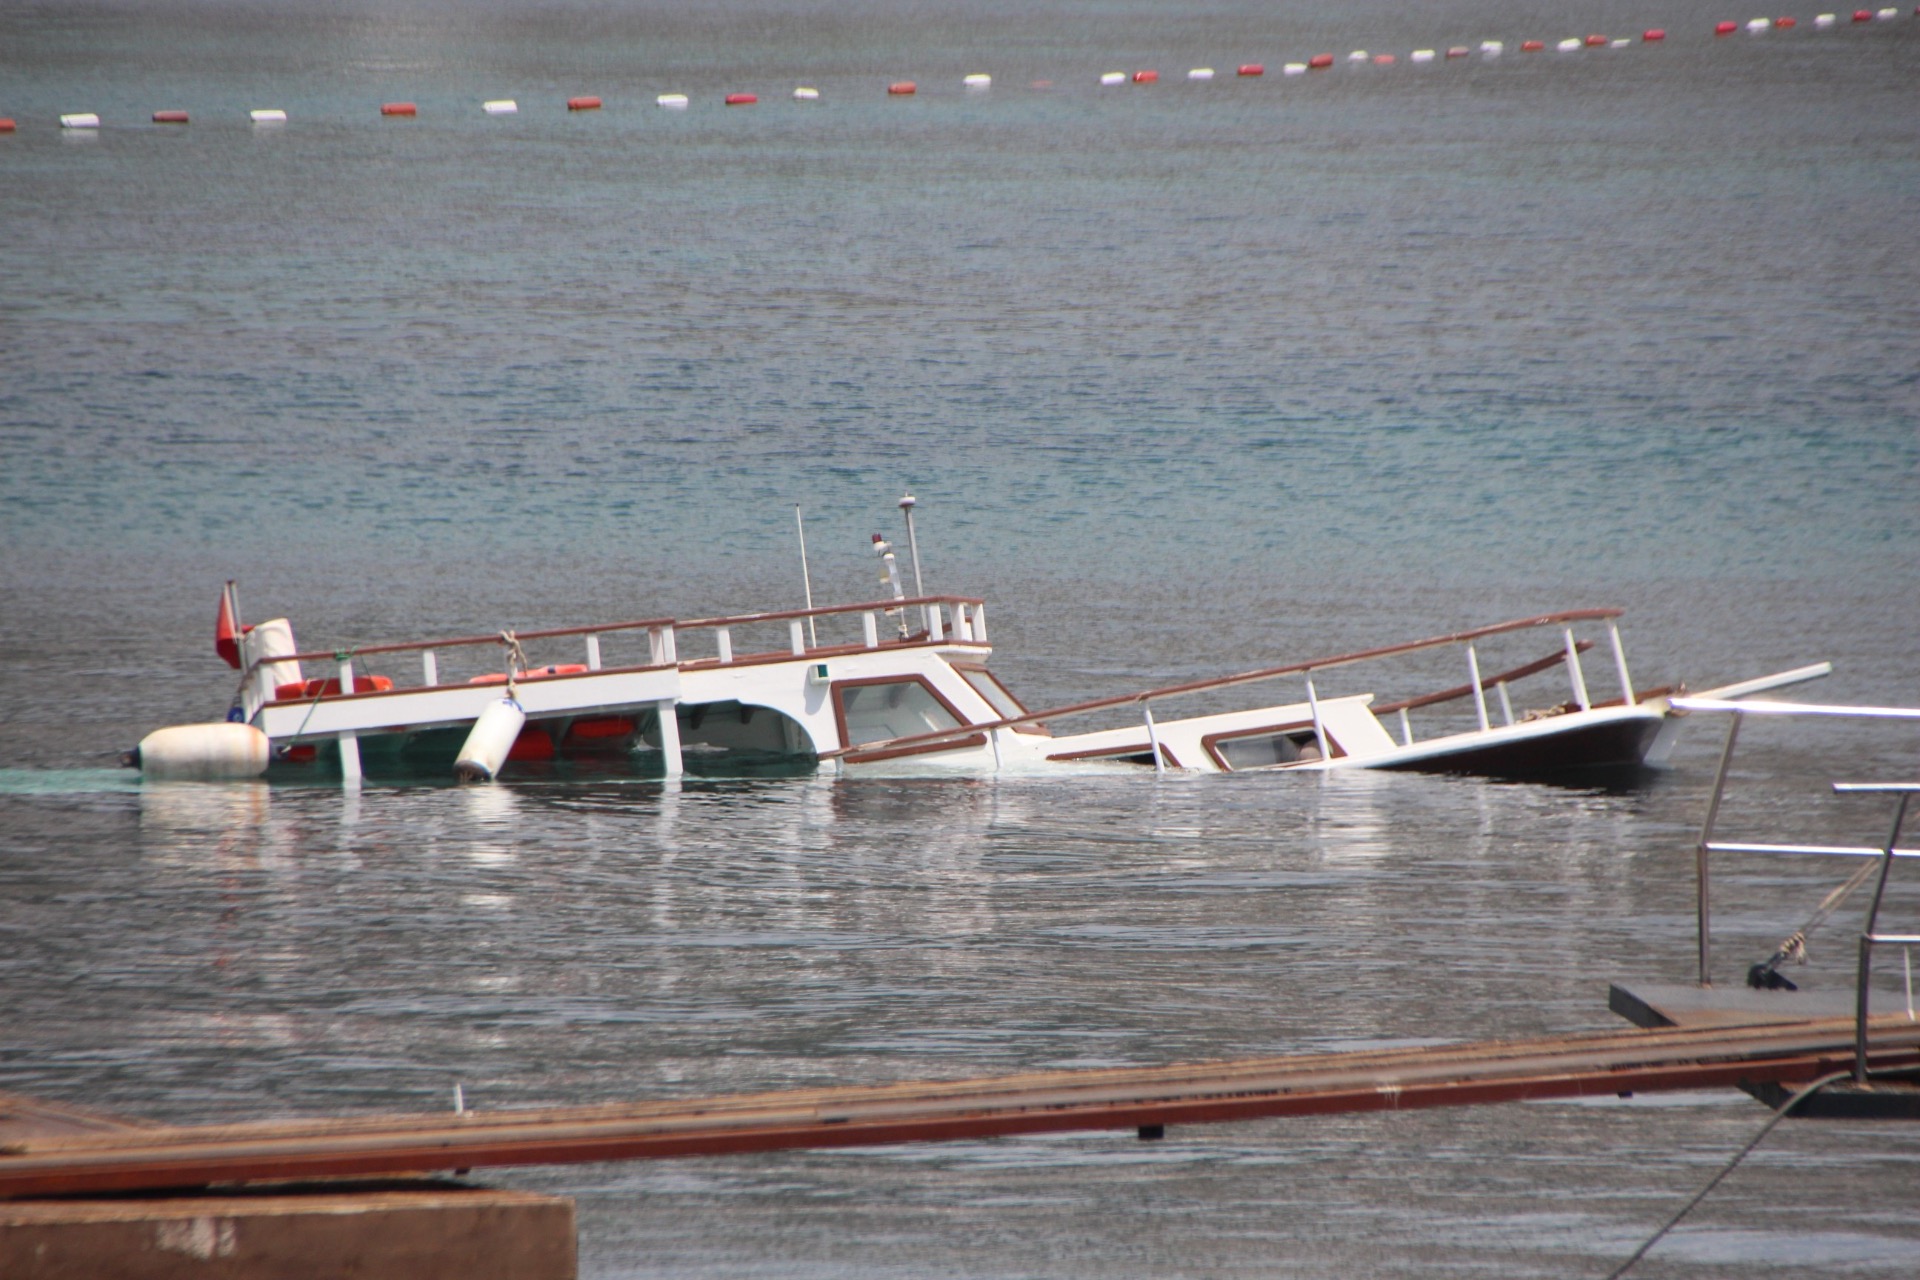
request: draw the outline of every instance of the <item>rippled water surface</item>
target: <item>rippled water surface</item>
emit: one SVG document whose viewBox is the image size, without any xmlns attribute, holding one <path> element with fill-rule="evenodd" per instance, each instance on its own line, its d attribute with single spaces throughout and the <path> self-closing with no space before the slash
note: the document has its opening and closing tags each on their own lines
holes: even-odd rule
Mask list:
<svg viewBox="0 0 1920 1280">
<path fill-rule="evenodd" d="M 532 775 L 500 788 L 139 785 L 112 760 L 153 726 L 219 715 L 232 689 L 206 635 L 220 581 L 237 576 L 250 616 L 291 615 L 305 647 L 799 603 L 790 508 L 805 504 L 819 595 L 864 599 L 874 580 L 865 540 L 914 489 L 929 587 L 990 597 L 999 673 L 1039 705 L 1366 646 L 1567 606 L 1623 605 L 1636 678 L 1707 685 L 1828 658 L 1837 673 L 1803 697 L 1920 704 L 1920 342 L 1919 19 L 1715 40 L 1701 0 L 1318 5 L 461 4 L 15 4 L 0 19 L 0 221 L 0 707 L 0 1086 L 176 1120 L 445 1106 L 455 1082 L 481 1108 L 1606 1029 L 1609 980 L 1692 975 L 1692 857 L 1720 729 L 1692 725 L 1669 771 L 1617 789 L 1554 789 L 1415 777 L 688 780 Z M 1738 1094 L 1178 1128 L 1157 1145 L 1109 1134 L 504 1173 L 490 1180 L 577 1195 L 585 1275 L 1603 1276 L 1722 1165 L 1766 1116 Z M 1786 1124 L 1634 1274 L 1911 1276 L 1920 1253 L 1919 1142 L 1906 1126 Z M 1822 793 L 1829 779 L 1912 776 L 1914 732 L 1771 729 L 1751 735 L 1729 819 L 1747 835 L 1874 841 L 1887 815 Z M 1838 878 L 1830 866 L 1727 865 L 1714 938 L 1723 978 L 1766 953 Z M 1847 913 L 1814 938 L 1810 987 L 1848 988 Z M 1666 43 L 1559 56 L 1556 38 L 1653 26 Z M 1281 62 L 1360 47 L 1400 61 L 1286 79 Z M 1506 57 L 1410 66 L 1408 49 L 1505 39 Z M 1895 884 L 1890 915 L 1920 927 L 1920 884 Z M 1100 72 L 1146 67 L 1161 84 L 1100 90 Z M 59 114 L 98 110 L 98 135 L 62 134 Z M 158 108 L 191 109 L 187 129 L 147 125 Z M 1897 960 L 1875 998 L 1903 1001 Z"/>
</svg>

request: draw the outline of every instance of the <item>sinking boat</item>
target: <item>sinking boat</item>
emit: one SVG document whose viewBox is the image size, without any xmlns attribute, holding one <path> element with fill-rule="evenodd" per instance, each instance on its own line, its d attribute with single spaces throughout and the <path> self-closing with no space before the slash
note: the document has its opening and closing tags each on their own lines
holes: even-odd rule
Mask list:
<svg viewBox="0 0 1920 1280">
<path fill-rule="evenodd" d="M 301 652 L 284 617 L 241 630 L 234 641 L 242 676 L 230 722 L 157 730 L 131 759 L 155 776 L 419 776 L 444 769 L 478 781 L 559 760 L 634 762 L 657 773 L 846 770 L 1040 773 L 1089 766 L 1224 773 L 1376 768 L 1531 779 L 1664 762 L 1677 726 L 1670 688 L 1635 689 L 1627 670 L 1614 609 L 1567 610 L 1411 642 L 1037 710 L 1028 708 L 992 671 L 984 600 L 944 595 L 688 620 L 662 618 Z M 1459 685 L 1385 703 L 1369 693 L 1323 693 L 1334 675 L 1364 663 L 1445 648 L 1459 650 L 1470 679 Z M 1302 687 L 1303 699 L 1170 719 L 1166 710 L 1186 697 L 1286 681 Z M 1553 636 L 1554 653 L 1493 675 L 1480 672 L 1480 647 L 1496 638 L 1537 631 Z M 1700 693 L 1725 700 L 1814 679 L 1831 670 L 1825 662 Z M 1597 626 L 1611 650 L 1618 693 L 1590 691 L 1582 657 L 1599 642 L 1577 632 Z M 1566 676 L 1566 695 L 1516 713 L 1514 686 L 1556 667 Z M 1420 737 L 1415 715 L 1465 705 L 1467 724 Z M 1101 712 L 1127 714 L 1129 724 L 1067 733 L 1068 724 Z M 576 646 L 581 662 L 530 661 L 529 647 Z M 742 636 L 784 630 L 778 647 L 743 647 Z"/>
<path fill-rule="evenodd" d="M 836 606 L 687 619 L 669 617 L 302 651 L 285 617 L 243 627 L 231 582 L 222 597 L 215 648 L 242 673 L 228 722 L 156 730 L 128 758 L 150 775 L 180 777 L 448 777 L 481 782 L 569 762 L 655 774 L 838 771 L 1038 774 L 1093 769 L 1224 773 L 1391 769 L 1545 780 L 1662 763 L 1677 729 L 1672 688 L 1635 688 L 1613 608 L 1566 610 L 1403 643 L 1040 709 L 1029 708 L 991 671 L 986 602 L 974 597 L 904 593 L 890 545 L 875 535 L 892 598 Z M 1384 702 L 1372 692 L 1336 691 L 1354 669 L 1448 651 L 1457 657 L 1466 682 Z M 1170 717 L 1183 701 L 1291 684 L 1299 699 Z M 1796 684 L 1830 672 L 1825 662 L 1700 693 L 1725 700 Z M 1482 654 L 1536 632 L 1551 643 L 1545 656 L 1485 673 Z M 1590 687 L 1583 656 L 1604 643 L 1612 686 L 1603 694 Z M 1516 711 L 1517 690 L 1558 673 L 1565 685 Z M 1099 716 L 1123 722 L 1072 731 Z"/>
</svg>

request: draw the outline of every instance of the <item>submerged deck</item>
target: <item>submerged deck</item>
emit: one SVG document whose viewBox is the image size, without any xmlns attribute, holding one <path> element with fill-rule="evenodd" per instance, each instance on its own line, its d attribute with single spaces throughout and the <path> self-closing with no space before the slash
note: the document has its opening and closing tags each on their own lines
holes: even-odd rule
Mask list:
<svg viewBox="0 0 1920 1280">
<path fill-rule="evenodd" d="M 1853 1022 L 1847 1018 L 1776 1024 L 1637 1030 L 1424 1048 L 1320 1054 L 1160 1067 L 1033 1073 L 1003 1077 L 640 1102 L 575 1108 L 291 1120 L 241 1124 L 0 1135 L 0 1198 L 185 1188 L 249 1181 L 724 1154 L 964 1139 L 1037 1132 L 1127 1130 L 1155 1138 L 1169 1125 L 1720 1087 L 1794 1086 L 1852 1066 Z M 1874 1020 L 1871 1061 L 1876 1071 L 1920 1068 L 1920 1024 L 1899 1016 Z"/>
</svg>

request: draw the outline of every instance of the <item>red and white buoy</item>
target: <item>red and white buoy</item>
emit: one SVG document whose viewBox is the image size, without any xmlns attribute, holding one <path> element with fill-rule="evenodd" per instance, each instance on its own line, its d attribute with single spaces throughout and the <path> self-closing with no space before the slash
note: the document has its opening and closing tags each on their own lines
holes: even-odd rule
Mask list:
<svg viewBox="0 0 1920 1280">
<path fill-rule="evenodd" d="M 757 104 L 758 99 L 756 94 L 743 92 L 725 94 L 724 105 L 732 106 Z M 661 105 L 672 105 L 663 101 Z"/>
<path fill-rule="evenodd" d="M 1334 64 L 1334 56 L 1330 53 L 1314 54 L 1308 61 L 1308 68 L 1314 70 L 1331 68 Z"/>
<path fill-rule="evenodd" d="M 163 124 L 189 124 L 189 113 L 184 110 L 157 110 L 152 115 L 152 122 Z"/>
<path fill-rule="evenodd" d="M 1240 64 L 1237 70 L 1236 75 L 1244 77 L 1257 77 L 1263 75 L 1265 69 L 1263 64 L 1256 63 Z"/>
<path fill-rule="evenodd" d="M 1725 36 L 1735 33 L 1739 28 L 1738 23 L 1731 21 L 1721 21 L 1716 23 L 1714 30 L 1715 36 Z"/>
<path fill-rule="evenodd" d="M 1657 42 L 1664 41 L 1666 34 L 1665 30 L 1661 28 L 1650 28 L 1643 32 L 1642 42 Z"/>
<path fill-rule="evenodd" d="M 567 109 L 572 112 L 599 110 L 603 105 L 602 99 L 597 96 L 586 95 L 567 98 Z"/>
<path fill-rule="evenodd" d="M 1526 40 L 1521 43 L 1520 48 L 1522 52 L 1536 52 L 1543 51 L 1545 47 L 1544 41 L 1539 40 Z"/>
<path fill-rule="evenodd" d="M 1133 83 L 1140 84 L 1148 84 L 1157 83 L 1160 77 L 1157 70 L 1137 70 L 1132 76 Z"/>
</svg>

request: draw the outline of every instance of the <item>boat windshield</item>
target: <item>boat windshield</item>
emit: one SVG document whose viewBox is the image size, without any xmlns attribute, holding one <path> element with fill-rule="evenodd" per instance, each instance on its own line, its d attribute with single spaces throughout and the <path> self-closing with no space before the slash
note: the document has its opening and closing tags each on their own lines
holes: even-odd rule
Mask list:
<svg viewBox="0 0 1920 1280">
<path fill-rule="evenodd" d="M 844 724 L 845 743 L 852 746 L 959 727 L 960 720 L 929 687 L 916 678 L 839 686 L 837 690 Z"/>
</svg>

